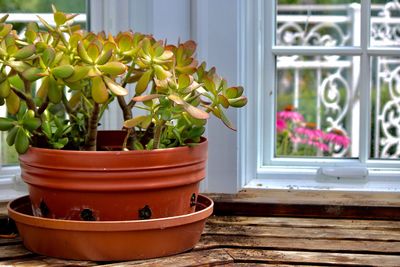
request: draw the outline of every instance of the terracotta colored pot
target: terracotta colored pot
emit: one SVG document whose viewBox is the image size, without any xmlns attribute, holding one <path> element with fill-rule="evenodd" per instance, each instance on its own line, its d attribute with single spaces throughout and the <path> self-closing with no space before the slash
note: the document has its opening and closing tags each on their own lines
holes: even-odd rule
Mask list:
<svg viewBox="0 0 400 267">
<path fill-rule="evenodd" d="M 144 259 L 172 255 L 192 249 L 199 240 L 204 227 L 206 218 L 212 214 L 213 208 L 213 202 L 209 198 L 199 195 L 197 205 L 197 212 L 189 214 L 173 217 L 158 219 L 126 221 L 109 221 L 93 222 L 50 219 L 32 216 L 31 204 L 28 196 L 17 199 L 9 203 L 8 208 L 9 216 L 15 221 L 24 246 L 28 249 L 36 253 L 48 256 L 67 259 L 105 261 Z"/>
<path fill-rule="evenodd" d="M 203 139 L 199 145 L 192 147 L 183 147 L 145 151 L 71 151 L 37 148 L 31 147 L 26 154 L 20 155 L 21 174 L 23 179 L 28 185 L 34 215 L 49 218 L 76 220 L 131 220 L 168 217 L 186 214 L 194 212 L 195 204 L 199 189 L 199 183 L 205 176 L 205 168 L 207 156 L 207 140 Z M 103 146 L 108 144 L 104 140 L 110 140 L 110 146 L 114 146 L 115 140 L 124 136 L 119 132 L 107 131 L 100 134 L 100 142 Z"/>
</svg>

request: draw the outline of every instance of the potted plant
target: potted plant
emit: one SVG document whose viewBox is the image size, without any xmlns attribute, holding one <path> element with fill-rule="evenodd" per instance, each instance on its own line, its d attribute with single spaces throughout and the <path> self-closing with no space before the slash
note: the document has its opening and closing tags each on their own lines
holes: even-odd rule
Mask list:
<svg viewBox="0 0 400 267">
<path fill-rule="evenodd" d="M 203 137 L 206 121 L 211 113 L 230 128 L 234 128 L 224 113 L 224 109 L 231 107 L 243 107 L 247 101 L 242 87 L 229 87 L 226 81 L 217 75 L 215 68 L 207 69 L 205 63 L 199 64 L 195 58 L 196 44 L 192 41 L 171 45 L 147 35 L 130 31 L 121 32 L 115 36 L 84 31 L 71 23 L 74 16 L 58 11 L 53 6 L 55 25 L 51 25 L 40 18 L 44 28 L 40 28 L 36 23 L 29 23 L 23 36 L 19 36 L 6 21 L 7 16 L 0 19 L 0 105 L 6 105 L 9 116 L 0 119 L 0 130 L 8 131 L 7 144 L 13 146 L 20 155 L 22 178 L 28 184 L 34 215 L 60 219 L 89 220 L 124 220 L 158 218 L 186 214 L 194 211 L 200 181 L 204 178 L 207 153 L 207 140 Z M 99 120 L 112 101 L 117 101 L 124 114 L 123 131 L 98 132 Z M 126 101 L 129 89 L 133 97 Z"/>
</svg>

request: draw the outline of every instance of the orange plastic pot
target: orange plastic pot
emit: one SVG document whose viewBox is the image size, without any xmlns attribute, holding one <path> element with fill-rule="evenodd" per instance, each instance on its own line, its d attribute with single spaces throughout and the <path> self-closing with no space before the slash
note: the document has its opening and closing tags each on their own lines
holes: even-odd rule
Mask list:
<svg viewBox="0 0 400 267">
<path fill-rule="evenodd" d="M 182 215 L 194 212 L 200 182 L 205 176 L 205 170 L 207 155 L 207 140 L 203 139 L 198 145 L 191 147 L 183 147 L 145 151 L 71 151 L 37 148 L 31 147 L 26 154 L 20 155 L 21 174 L 23 179 L 28 185 L 34 215 L 42 217 L 73 220 L 129 220 L 161 218 Z M 121 131 L 106 131 L 99 133 L 99 144 L 112 147 L 124 137 Z"/>
<path fill-rule="evenodd" d="M 199 240 L 205 224 L 206 218 L 212 214 L 213 208 L 213 202 L 209 198 L 199 195 L 197 205 L 197 211 L 190 214 L 159 219 L 124 221 L 105 221 L 93 222 L 51 219 L 32 216 L 31 204 L 27 196 L 15 200 L 9 203 L 8 208 L 9 215 L 16 223 L 21 238 L 25 247 L 30 250 L 39 254 L 58 258 L 82 260 L 105 261 L 115 261 L 151 258 L 172 255 L 192 249 Z"/>
</svg>

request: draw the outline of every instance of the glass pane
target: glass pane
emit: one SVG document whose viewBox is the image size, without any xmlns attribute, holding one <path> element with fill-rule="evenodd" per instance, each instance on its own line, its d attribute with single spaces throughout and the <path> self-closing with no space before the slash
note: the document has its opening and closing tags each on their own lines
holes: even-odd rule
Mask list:
<svg viewBox="0 0 400 267">
<path fill-rule="evenodd" d="M 371 11 L 371 31 L 370 42 L 371 46 L 400 46 L 400 6 L 398 0 L 386 1 L 388 0 L 372 0 Z"/>
<path fill-rule="evenodd" d="M 359 45 L 360 41 L 360 7 L 359 0 L 337 0 L 331 1 L 317 0 L 313 1 L 303 0 L 279 0 L 277 7 L 277 22 L 276 45 L 291 46 L 346 46 Z"/>
<path fill-rule="evenodd" d="M 382 159 L 393 158 L 398 159 L 400 156 L 400 66 L 400 57 L 385 57 L 377 56 L 372 59 L 372 79 L 371 83 L 372 91 L 372 103 L 371 138 L 372 144 L 370 157 L 374 159 Z"/>
<path fill-rule="evenodd" d="M 39 21 L 36 15 L 28 13 L 42 13 L 40 16 L 50 22 L 53 18 L 51 4 L 54 4 L 58 10 L 69 13 L 78 13 L 82 14 L 73 19 L 80 24 L 84 29 L 86 26 L 86 1 L 82 0 L 68 0 L 70 1 L 60 0 L 0 0 L 0 13 L 5 13 L 10 15 L 7 20 L 8 23 L 12 23 L 15 30 L 20 33 L 24 31 L 24 26 L 27 22 L 34 21 L 38 22 Z M 14 152 L 14 148 L 10 148 L 6 143 L 6 132 L 0 132 L 0 166 L 16 164 L 17 162 L 17 154 Z M 0 107 L 0 117 L 6 116 L 6 109 L 4 105 Z"/>
<path fill-rule="evenodd" d="M 359 156 L 358 142 L 351 142 L 358 139 L 359 119 L 359 106 L 358 99 L 353 98 L 356 94 L 357 79 L 359 70 L 359 57 L 331 56 L 279 56 L 277 60 L 277 68 L 276 129 L 276 139 L 275 156 L 280 157 L 284 156 L 331 157 L 350 157 L 355 158 Z"/>
</svg>

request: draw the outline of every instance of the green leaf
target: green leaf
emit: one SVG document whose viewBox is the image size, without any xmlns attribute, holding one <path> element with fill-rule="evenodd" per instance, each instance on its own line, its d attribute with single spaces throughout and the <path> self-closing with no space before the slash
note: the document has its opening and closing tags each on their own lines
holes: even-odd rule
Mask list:
<svg viewBox="0 0 400 267">
<path fill-rule="evenodd" d="M 41 120 L 37 118 L 30 118 L 23 120 L 23 127 L 26 129 L 31 132 L 35 130 L 40 127 L 41 123 Z"/>
<path fill-rule="evenodd" d="M 46 67 L 49 67 L 53 62 L 55 58 L 56 53 L 55 52 L 54 48 L 50 47 L 47 47 L 44 51 L 42 55 L 42 60 Z"/>
<path fill-rule="evenodd" d="M 100 71 L 107 74 L 114 76 L 116 76 L 122 74 L 126 71 L 127 68 L 126 65 L 120 62 L 109 62 L 105 64 L 97 66 Z"/>
<path fill-rule="evenodd" d="M 100 55 L 100 51 L 99 47 L 95 44 L 94 43 L 90 43 L 88 47 L 87 48 L 87 55 L 90 57 L 91 61 L 91 62 L 95 62 L 99 55 Z"/>
<path fill-rule="evenodd" d="M 50 77 L 49 80 L 48 97 L 50 101 L 51 102 L 55 104 L 59 103 L 61 101 L 62 97 L 62 93 L 58 85 L 56 80 L 54 78 Z"/>
<path fill-rule="evenodd" d="M 15 142 L 15 146 L 16 150 L 19 154 L 23 154 L 28 150 L 29 146 L 29 138 L 23 128 L 19 127 L 16 135 Z"/>
<path fill-rule="evenodd" d="M 145 121 L 145 120 L 148 116 L 141 115 L 143 116 L 138 116 L 131 119 L 125 121 L 123 125 L 126 128 L 132 128 L 137 126 L 144 121 Z"/>
<path fill-rule="evenodd" d="M 121 52 L 127 51 L 131 49 L 133 44 L 133 39 L 131 35 L 132 34 L 126 33 L 122 33 L 118 40 L 118 46 Z"/>
<path fill-rule="evenodd" d="M 0 37 L 3 38 L 9 34 L 13 27 L 12 24 L 3 24 L 3 27 L 0 28 Z"/>
<path fill-rule="evenodd" d="M 105 84 L 100 76 L 99 76 L 92 78 L 92 86 L 91 91 L 93 100 L 97 103 L 102 104 L 106 103 L 109 97 L 109 95 Z"/>
<path fill-rule="evenodd" d="M 18 96 L 11 90 L 9 95 L 6 99 L 6 102 L 7 110 L 10 114 L 15 115 L 18 111 L 20 107 L 20 100 Z"/>
<path fill-rule="evenodd" d="M 229 105 L 233 107 L 238 108 L 242 107 L 246 105 L 248 100 L 247 99 L 245 96 L 239 96 L 241 97 L 230 99 L 228 99 L 229 103 Z"/>
<path fill-rule="evenodd" d="M 36 49 L 35 45 L 31 44 L 32 45 L 28 45 L 18 50 L 13 56 L 16 59 L 20 60 L 28 58 L 33 55 L 36 51 Z"/>
<path fill-rule="evenodd" d="M 173 75 L 168 71 L 166 70 L 161 66 L 159 65 L 153 65 L 153 67 L 155 74 L 157 78 L 157 79 L 162 80 L 163 80 Z"/>
<path fill-rule="evenodd" d="M 152 72 L 153 71 L 149 70 L 145 72 L 144 72 L 137 83 L 135 89 L 136 95 L 140 95 L 146 90 L 150 80 L 152 76 Z"/>
<path fill-rule="evenodd" d="M 57 12 L 54 13 L 54 21 L 56 22 L 57 26 L 63 25 L 67 20 L 67 19 L 66 15 L 62 12 L 57 11 Z"/>
<path fill-rule="evenodd" d="M 0 131 L 7 131 L 14 127 L 15 125 L 15 121 L 13 119 L 7 118 L 0 118 Z"/>
<path fill-rule="evenodd" d="M 159 94 L 151 94 L 149 95 L 137 96 L 132 98 L 133 101 L 138 102 L 143 102 L 148 101 L 153 99 L 158 98 L 163 95 Z"/>
<path fill-rule="evenodd" d="M 89 72 L 92 67 L 90 66 L 75 66 L 74 71 L 72 75 L 64 81 L 68 82 L 73 83 L 81 80 L 85 78 L 87 78 Z"/>
<path fill-rule="evenodd" d="M 178 83 L 178 87 L 179 89 L 183 89 L 189 87 L 193 80 L 193 78 L 190 78 L 192 77 L 186 74 L 181 74 L 180 76 L 179 74 Z"/>
<path fill-rule="evenodd" d="M 49 85 L 49 77 L 44 77 L 46 78 L 43 78 L 42 82 L 36 94 L 36 96 L 43 100 L 47 98 Z"/>
<path fill-rule="evenodd" d="M 112 49 L 108 49 L 106 52 L 104 48 L 103 51 L 97 59 L 95 63 L 99 65 L 103 65 L 109 61 L 111 59 L 113 51 Z"/>
<path fill-rule="evenodd" d="M 74 72 L 74 67 L 70 65 L 64 65 L 56 67 L 51 70 L 53 75 L 57 77 L 57 78 L 64 79 L 70 77 Z"/>
<path fill-rule="evenodd" d="M 19 128 L 21 127 L 14 127 L 12 128 L 8 131 L 8 132 L 6 140 L 7 144 L 10 146 L 14 145 L 16 136 Z"/>
<path fill-rule="evenodd" d="M 78 44 L 77 50 L 78 54 L 82 61 L 87 62 L 85 63 L 91 64 L 93 63 L 92 59 L 89 57 L 88 53 L 85 48 L 82 42 L 80 41 Z"/>
<path fill-rule="evenodd" d="M 224 108 L 228 108 L 230 104 L 230 103 L 226 97 L 222 95 L 218 95 L 218 101 Z"/>
<path fill-rule="evenodd" d="M 43 25 L 51 32 L 53 32 L 55 29 L 48 23 L 42 18 L 39 16 L 37 16 Z"/>
<path fill-rule="evenodd" d="M 209 114 L 206 112 L 189 104 L 179 97 L 180 96 L 174 95 L 170 95 L 167 97 L 175 103 L 182 106 L 191 116 L 197 119 L 207 119 L 209 118 Z"/>
<path fill-rule="evenodd" d="M 27 80 L 33 82 L 31 81 L 35 81 L 43 77 L 38 74 L 42 74 L 42 70 L 38 68 L 34 67 L 30 67 L 32 68 L 29 68 L 22 73 L 22 77 Z"/>
<path fill-rule="evenodd" d="M 103 77 L 103 78 L 106 84 L 110 91 L 114 93 L 115 95 L 120 96 L 124 96 L 128 94 L 128 91 L 117 83 L 110 78 L 106 76 Z"/>
<path fill-rule="evenodd" d="M 5 23 L 7 19 L 9 16 L 9 14 L 8 14 L 4 15 L 4 16 L 0 18 L 0 23 Z"/>
<path fill-rule="evenodd" d="M 8 94 L 9 96 L 11 90 L 10 85 L 8 80 L 7 79 L 5 80 L 4 81 L 0 83 L 0 98 L 4 98 L 8 97 Z"/>
</svg>

